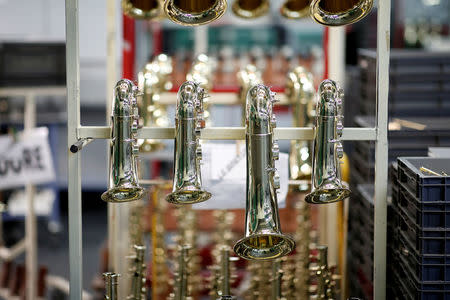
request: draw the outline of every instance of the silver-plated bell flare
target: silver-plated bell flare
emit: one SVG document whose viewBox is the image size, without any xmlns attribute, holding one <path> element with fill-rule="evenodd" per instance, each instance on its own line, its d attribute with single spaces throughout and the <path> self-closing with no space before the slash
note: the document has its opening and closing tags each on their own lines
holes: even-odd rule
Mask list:
<svg viewBox="0 0 450 300">
<path fill-rule="evenodd" d="M 313 0 L 310 7 L 310 13 L 314 21 L 323 25 L 330 26 L 340 26 L 352 24 L 360 20 L 369 14 L 373 6 L 373 0 Z"/>
<path fill-rule="evenodd" d="M 290 19 L 300 19 L 305 17 L 309 15 L 310 13 L 310 6 L 311 0 L 288 0 L 283 3 L 283 4 L 280 9 L 280 12 L 283 17 Z"/>
<path fill-rule="evenodd" d="M 190 204 L 202 202 L 208 200 L 212 194 L 202 189 L 201 179 L 200 162 L 202 155 L 200 141 L 199 141 L 201 129 L 204 128 L 203 109 L 203 99 L 205 96 L 204 91 L 198 83 L 189 81 L 182 84 L 178 92 L 178 100 L 176 110 L 175 139 L 175 162 L 173 191 L 165 198 L 168 202 L 176 204 Z"/>
<path fill-rule="evenodd" d="M 203 25 L 214 21 L 220 18 L 225 13 L 227 6 L 227 0 L 165 0 L 164 5 L 164 10 L 168 18 L 172 21 L 181 25 L 188 26 L 192 26 Z"/>
<path fill-rule="evenodd" d="M 241 18 L 249 19 L 256 18 L 266 15 L 270 10 L 270 2 L 267 0 L 235 0 L 232 6 L 232 10 L 235 15 Z"/>
<path fill-rule="evenodd" d="M 122 0 L 121 2 L 123 13 L 128 16 L 135 19 L 145 19 L 149 20 L 154 19 L 159 19 L 164 17 L 163 4 L 161 0 Z"/>
<path fill-rule="evenodd" d="M 322 204 L 330 203 L 344 200 L 351 194 L 347 184 L 341 179 L 340 160 L 343 156 L 343 147 L 341 143 L 341 139 L 343 130 L 342 117 L 342 105 L 343 91 L 335 81 L 327 79 L 322 82 L 319 87 L 318 94 L 319 99 L 316 110 L 316 125 L 313 151 L 312 192 L 305 197 L 305 201 L 309 203 Z"/>
<path fill-rule="evenodd" d="M 115 87 L 115 93 L 112 110 L 112 127 L 110 145 L 110 160 L 109 164 L 110 172 L 109 189 L 101 195 L 102 200 L 109 202 L 127 202 L 141 199 L 145 192 L 144 188 L 140 187 L 138 182 L 137 163 L 137 156 L 139 152 L 139 147 L 136 140 L 139 118 L 136 98 L 139 92 L 137 86 L 134 85 L 132 81 L 125 79 L 118 81 Z"/>
<path fill-rule="evenodd" d="M 295 248 L 295 243 L 292 238 L 281 232 L 276 191 L 280 186 L 279 178 L 275 166 L 275 161 L 279 155 L 279 148 L 273 137 L 273 130 L 276 125 L 276 120 L 271 109 L 275 101 L 274 94 L 267 86 L 260 84 L 250 88 L 247 96 L 246 115 L 247 183 L 245 236 L 235 244 L 234 249 L 235 253 L 244 259 L 256 260 L 272 259 L 286 255 Z"/>
</svg>

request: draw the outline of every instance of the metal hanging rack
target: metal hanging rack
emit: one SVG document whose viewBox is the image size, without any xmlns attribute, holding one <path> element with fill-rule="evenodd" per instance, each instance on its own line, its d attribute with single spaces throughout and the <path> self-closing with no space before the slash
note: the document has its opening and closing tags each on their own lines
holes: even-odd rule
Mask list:
<svg viewBox="0 0 450 300">
<path fill-rule="evenodd" d="M 377 122 L 374 128 L 344 128 L 343 139 L 350 141 L 363 140 L 375 142 L 375 167 L 374 252 L 374 299 L 380 300 L 386 298 L 386 245 L 387 223 L 387 189 L 388 167 L 388 143 L 387 139 L 388 119 L 389 60 L 390 46 L 390 26 L 391 0 L 379 0 L 377 14 Z M 79 49 L 79 0 L 66 0 L 66 65 L 67 73 L 68 149 L 80 140 L 88 138 L 93 139 L 109 139 L 111 127 L 103 126 L 81 126 L 80 121 L 80 72 Z M 82 224 L 81 171 L 80 163 L 82 151 L 73 153 L 68 150 L 68 186 L 69 236 L 70 282 L 70 300 L 81 300 L 83 284 L 82 271 Z M 203 129 L 201 138 L 207 140 L 245 140 L 245 129 L 241 127 L 212 127 Z M 313 140 L 313 128 L 276 128 L 275 137 L 281 140 Z M 153 128 L 145 127 L 139 130 L 139 138 L 168 139 L 174 139 L 174 128 Z"/>
</svg>

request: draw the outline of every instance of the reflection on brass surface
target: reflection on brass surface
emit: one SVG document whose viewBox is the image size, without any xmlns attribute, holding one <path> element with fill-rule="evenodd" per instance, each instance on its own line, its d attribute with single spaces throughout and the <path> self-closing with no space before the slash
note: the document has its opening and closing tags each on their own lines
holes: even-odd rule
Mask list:
<svg viewBox="0 0 450 300">
<path fill-rule="evenodd" d="M 237 78 L 240 88 L 238 97 L 242 105 L 242 125 L 245 126 L 246 114 L 246 110 L 245 108 L 247 95 L 250 88 L 258 84 L 263 84 L 262 75 L 261 71 L 253 64 L 248 64 L 242 69 L 237 72 Z"/>
<path fill-rule="evenodd" d="M 292 108 L 293 124 L 294 127 L 312 127 L 315 115 L 315 92 L 313 75 L 301 66 L 297 66 L 288 72 L 285 91 Z M 290 173 L 291 180 L 311 180 L 312 166 L 311 152 L 312 145 L 310 141 L 300 140 L 291 141 L 291 146 L 289 159 Z M 295 188 L 296 191 L 306 191 L 310 189 L 310 184 L 302 184 Z"/>
<path fill-rule="evenodd" d="M 245 236 L 235 244 L 234 251 L 243 258 L 253 260 L 273 259 L 290 253 L 295 247 L 294 240 L 281 232 L 276 191 L 280 186 L 279 178 L 275 166 L 275 161 L 279 156 L 279 146 L 273 139 L 273 130 L 276 125 L 276 119 L 272 112 L 272 106 L 275 101 L 274 94 L 268 87 L 260 84 L 250 88 L 247 96 L 246 115 L 247 184 Z"/>
<path fill-rule="evenodd" d="M 221 17 L 226 10 L 227 6 L 226 0 L 165 0 L 164 5 L 164 10 L 168 18 L 174 22 L 186 26 L 193 26 L 207 24 Z"/>
<path fill-rule="evenodd" d="M 210 193 L 202 189 L 200 170 L 200 162 L 202 157 L 201 146 L 199 141 L 201 129 L 204 129 L 203 110 L 203 106 L 204 90 L 200 87 L 198 83 L 188 81 L 181 86 L 178 93 L 178 98 L 176 110 L 175 141 L 175 162 L 173 191 L 165 198 L 168 202 L 176 204 L 189 204 L 202 202 L 207 200 L 211 197 Z"/>
<path fill-rule="evenodd" d="M 137 100 L 138 89 L 131 80 L 123 79 L 116 84 L 112 112 L 112 127 L 110 145 L 110 157 L 109 168 L 110 172 L 109 189 L 101 195 L 102 200 L 109 202 L 126 202 L 141 199 L 144 194 L 144 189 L 138 185 L 137 162 L 137 156 L 139 152 L 139 148 L 136 137 L 138 128 L 139 117 L 138 113 Z"/>
<path fill-rule="evenodd" d="M 281 6 L 280 11 L 281 15 L 286 18 L 291 19 L 299 19 L 307 16 L 310 12 L 310 6 L 311 0 L 288 0 Z"/>
<path fill-rule="evenodd" d="M 139 19 L 158 19 L 163 17 L 162 3 L 161 0 L 122 0 L 122 7 L 124 14 L 132 18 Z"/>
<path fill-rule="evenodd" d="M 327 79 L 320 84 L 318 92 L 319 100 L 317 104 L 316 115 L 316 126 L 313 150 L 312 191 L 305 197 L 305 201 L 310 203 L 321 204 L 329 203 L 343 200 L 349 196 L 350 192 L 346 183 L 341 179 L 340 160 L 343 156 L 343 147 L 341 143 L 341 139 L 343 130 L 342 119 L 342 107 L 343 91 L 334 81 Z"/>
<path fill-rule="evenodd" d="M 172 84 L 169 77 L 172 72 L 172 59 L 168 56 L 164 54 L 159 54 L 151 62 L 147 63 L 143 69 L 138 75 L 138 84 L 142 95 L 139 99 L 138 103 L 143 126 L 150 127 L 167 127 L 169 124 L 169 120 L 167 116 L 167 108 L 159 102 L 161 95 L 172 88 Z M 147 139 L 139 140 L 140 152 L 152 152 L 164 148 L 164 144 L 161 140 Z"/>
<path fill-rule="evenodd" d="M 363 18 L 371 11 L 373 4 L 373 0 L 313 0 L 310 9 L 310 13 L 315 21 L 321 24 L 329 26 L 340 26 L 355 23 Z"/>
<path fill-rule="evenodd" d="M 235 0 L 232 6 L 232 10 L 235 15 L 239 17 L 248 19 L 257 18 L 267 14 L 270 10 L 270 2 L 267 0 Z"/>
</svg>

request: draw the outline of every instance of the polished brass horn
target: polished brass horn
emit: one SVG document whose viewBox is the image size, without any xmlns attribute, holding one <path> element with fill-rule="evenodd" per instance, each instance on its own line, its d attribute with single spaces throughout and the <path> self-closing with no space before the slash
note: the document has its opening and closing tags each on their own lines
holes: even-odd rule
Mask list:
<svg viewBox="0 0 450 300">
<path fill-rule="evenodd" d="M 166 106 L 160 103 L 160 98 L 162 94 L 168 91 L 172 88 L 172 83 L 170 80 L 170 75 L 172 72 L 172 59 L 165 54 L 158 54 L 151 62 L 147 63 L 143 69 L 138 75 L 138 83 L 140 91 L 143 93 L 138 102 L 143 126 L 150 127 L 167 127 L 169 124 L 169 120 L 167 116 L 167 110 Z M 164 143 L 161 141 L 153 139 L 145 139 L 139 140 L 140 146 L 140 151 L 145 152 L 153 152 L 164 148 Z"/>
<path fill-rule="evenodd" d="M 288 1 L 284 2 L 280 9 L 280 12 L 283 17 L 290 19 L 299 19 L 308 16 L 310 12 L 310 6 L 311 0 L 286 0 Z"/>
<path fill-rule="evenodd" d="M 201 183 L 200 162 L 202 156 L 201 147 L 199 140 L 201 130 L 204 126 L 203 111 L 203 106 L 204 90 L 195 82 L 188 81 L 182 84 L 178 93 L 178 100 L 176 110 L 175 139 L 175 153 L 174 157 L 175 161 L 173 191 L 166 198 L 167 202 L 178 204 L 190 204 L 205 201 L 211 197 L 210 193 L 202 189 Z"/>
<path fill-rule="evenodd" d="M 164 10 L 168 18 L 172 21 L 181 25 L 188 26 L 193 26 L 207 24 L 221 17 L 225 13 L 227 6 L 226 0 L 165 0 L 164 5 Z"/>
<path fill-rule="evenodd" d="M 254 86 L 258 84 L 263 84 L 263 81 L 261 72 L 256 66 L 252 64 L 248 64 L 242 69 L 237 72 L 237 78 L 240 88 L 238 97 L 241 104 L 242 110 L 242 122 L 245 127 L 246 112 L 244 108 L 246 103 L 246 99 L 249 89 Z"/>
<path fill-rule="evenodd" d="M 298 66 L 288 71 L 285 92 L 292 108 L 293 127 L 312 127 L 314 123 L 315 103 L 315 92 L 313 75 L 302 66 Z M 309 190 L 312 170 L 312 150 L 311 152 L 312 144 L 310 141 L 301 140 L 291 141 L 291 146 L 289 159 L 290 175 L 291 179 L 296 180 L 304 180 L 309 183 L 299 185 L 297 190 L 302 191 Z"/>
<path fill-rule="evenodd" d="M 248 19 L 257 18 L 266 15 L 270 9 L 270 5 L 269 0 L 235 0 L 232 6 L 232 10 L 235 15 L 239 17 Z"/>
<path fill-rule="evenodd" d="M 313 19 L 318 23 L 328 26 L 340 26 L 354 23 L 360 20 L 369 14 L 373 6 L 373 0 L 313 0 L 310 7 L 310 13 Z"/>
<path fill-rule="evenodd" d="M 139 19 L 154 19 L 161 18 L 164 14 L 162 8 L 162 4 L 161 0 L 122 0 L 121 5 L 122 3 L 122 9 L 124 14 L 132 18 Z"/>
<path fill-rule="evenodd" d="M 305 197 L 305 201 L 309 203 L 324 204 L 343 200 L 349 196 L 350 192 L 347 184 L 341 179 L 340 160 L 343 156 L 343 148 L 341 140 L 343 130 L 342 117 L 342 105 L 343 91 L 335 81 L 327 79 L 322 82 L 319 87 L 318 94 L 319 100 L 317 104 L 316 113 L 315 135 L 313 149 L 312 191 Z"/>
<path fill-rule="evenodd" d="M 112 110 L 112 126 L 110 146 L 110 163 L 109 161 L 110 174 L 109 189 L 101 195 L 102 200 L 109 202 L 126 202 L 141 199 L 144 194 L 144 189 L 139 186 L 137 168 L 137 156 L 139 152 L 139 147 L 136 140 L 139 118 L 136 98 L 138 94 L 138 89 L 131 80 L 123 79 L 115 85 L 115 93 Z"/>
<path fill-rule="evenodd" d="M 275 167 L 275 161 L 279 156 L 279 148 L 273 137 L 273 130 L 277 124 L 271 108 L 276 100 L 272 91 L 266 86 L 259 84 L 250 89 L 247 96 L 246 113 L 247 183 L 245 236 L 235 244 L 234 251 L 242 258 L 253 260 L 273 259 L 290 253 L 295 248 L 295 243 L 292 238 L 281 233 L 276 190 L 280 188 L 279 176 Z"/>
</svg>

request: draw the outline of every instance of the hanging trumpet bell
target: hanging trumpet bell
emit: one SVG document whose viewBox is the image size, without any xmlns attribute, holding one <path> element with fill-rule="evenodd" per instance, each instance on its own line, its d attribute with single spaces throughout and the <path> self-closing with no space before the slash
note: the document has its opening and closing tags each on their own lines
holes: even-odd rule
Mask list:
<svg viewBox="0 0 450 300">
<path fill-rule="evenodd" d="M 284 2 L 280 9 L 280 12 L 283 17 L 290 19 L 299 19 L 308 16 L 310 12 L 310 6 L 311 0 L 286 0 L 288 1 Z"/>
<path fill-rule="evenodd" d="M 369 14 L 373 6 L 373 0 L 313 0 L 310 7 L 310 13 L 313 19 L 318 23 L 328 26 L 340 26 L 354 23 L 360 20 Z"/>
<path fill-rule="evenodd" d="M 162 7 L 162 3 L 161 0 L 122 0 L 121 5 L 122 3 L 122 9 L 124 14 L 132 18 L 139 19 L 154 19 L 161 18 L 164 14 Z"/>
<path fill-rule="evenodd" d="M 139 150 L 136 137 L 139 118 L 136 98 L 138 93 L 138 89 L 131 80 L 123 79 L 115 85 L 115 95 L 112 110 L 112 128 L 110 146 L 110 160 L 109 164 L 110 170 L 110 178 L 108 191 L 104 192 L 101 197 L 103 201 L 112 202 L 126 202 L 141 199 L 144 194 L 144 189 L 138 185 L 137 165 L 136 161 Z"/>
<path fill-rule="evenodd" d="M 314 115 L 315 111 L 315 92 L 313 75 L 301 66 L 298 66 L 289 71 L 287 78 L 285 93 L 291 104 L 293 116 L 293 123 L 294 127 L 300 127 L 313 126 Z M 311 151 L 312 145 L 310 141 L 301 140 L 291 141 L 291 147 L 289 159 L 290 171 L 290 177 L 294 180 L 306 180 L 309 182 L 311 179 L 312 168 Z M 309 190 L 309 184 L 302 184 L 297 188 L 301 191 Z"/>
<path fill-rule="evenodd" d="M 276 125 L 275 117 L 272 112 L 273 101 L 275 103 L 274 95 L 267 86 L 259 84 L 250 89 L 247 96 L 246 114 L 247 172 L 247 187 L 245 236 L 235 244 L 234 251 L 242 258 L 253 260 L 272 259 L 283 256 L 291 252 L 295 246 L 293 239 L 286 235 L 282 234 L 280 227 L 276 189 L 280 188 L 279 177 L 275 168 L 275 161 L 279 156 L 279 148 L 277 143 L 273 141 L 273 130 Z"/>
<path fill-rule="evenodd" d="M 166 197 L 167 202 L 178 204 L 190 204 L 205 201 L 211 197 L 210 193 L 202 189 L 201 184 L 200 161 L 202 156 L 201 147 L 199 141 L 201 128 L 204 128 L 204 121 L 202 116 L 203 110 L 203 106 L 204 90 L 195 82 L 188 81 L 182 84 L 178 93 L 178 100 L 176 109 L 175 142 L 175 158 L 174 179 L 173 192 Z"/>
<path fill-rule="evenodd" d="M 138 75 L 138 85 L 143 94 L 138 103 L 143 125 L 147 127 L 167 127 L 169 123 L 166 107 L 160 103 L 160 95 L 172 88 L 172 83 L 169 77 L 172 72 L 172 59 L 168 56 L 164 54 L 158 54 L 151 62 L 146 64 L 142 71 Z M 152 139 L 139 140 L 141 152 L 153 152 L 164 148 L 164 144 L 160 141 Z"/>
<path fill-rule="evenodd" d="M 243 107 L 242 112 L 242 122 L 245 127 L 246 112 L 244 108 L 246 103 L 246 99 L 249 89 L 254 86 L 258 84 L 263 84 L 262 75 L 260 71 L 256 66 L 252 64 L 248 64 L 242 69 L 237 72 L 237 78 L 240 88 L 239 95 L 239 99 Z"/>
<path fill-rule="evenodd" d="M 235 15 L 239 17 L 248 19 L 257 18 L 267 14 L 270 9 L 270 4 L 268 0 L 235 0 L 232 6 L 232 10 Z"/>
<path fill-rule="evenodd" d="M 343 127 L 342 122 L 342 103 L 343 91 L 334 81 L 327 79 L 320 84 L 318 92 L 319 99 L 316 110 L 316 126 L 313 151 L 312 192 L 305 197 L 305 202 L 320 204 L 329 203 L 343 200 L 351 194 L 346 183 L 341 180 L 340 160 L 343 156 L 343 148 L 340 140 L 342 136 Z"/>
<path fill-rule="evenodd" d="M 225 13 L 227 6 L 226 0 L 164 0 L 164 10 L 168 18 L 172 21 L 181 25 L 188 26 L 193 26 L 207 24 L 221 17 Z"/>
</svg>

